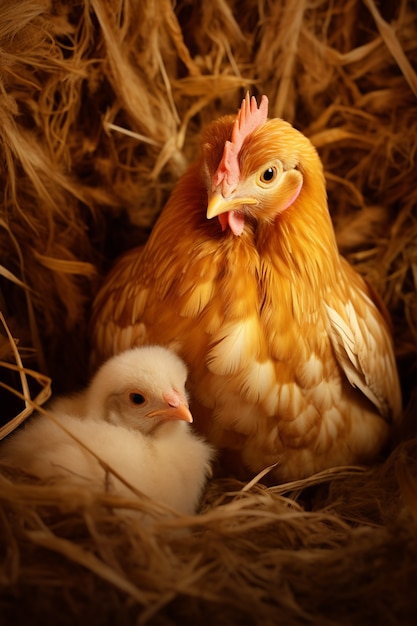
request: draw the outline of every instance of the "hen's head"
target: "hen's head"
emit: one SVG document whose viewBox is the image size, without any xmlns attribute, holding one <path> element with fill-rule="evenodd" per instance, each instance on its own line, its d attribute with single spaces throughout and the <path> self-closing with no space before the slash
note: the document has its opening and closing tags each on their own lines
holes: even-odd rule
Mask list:
<svg viewBox="0 0 417 626">
<path fill-rule="evenodd" d="M 263 95 L 259 108 L 254 97 L 250 99 L 248 93 L 236 118 L 228 117 L 221 118 L 207 129 L 203 139 L 203 157 L 205 168 L 208 197 L 207 219 L 217 216 L 224 231 L 229 226 L 234 235 L 240 235 L 243 231 L 246 219 L 251 218 L 259 222 L 273 223 L 277 217 L 309 193 L 319 193 L 325 205 L 325 189 L 321 163 L 316 151 L 308 139 L 288 123 L 280 119 L 267 119 L 268 99 Z"/>
<path fill-rule="evenodd" d="M 111 358 L 103 364 L 94 377 L 86 393 L 86 415 L 147 433 L 152 432 L 158 426 L 166 422 L 178 421 L 193 422 L 188 406 L 188 401 L 185 386 L 187 375 L 187 369 L 183 361 L 175 353 L 160 346 L 145 346 L 143 347 L 130 349 Z"/>
</svg>

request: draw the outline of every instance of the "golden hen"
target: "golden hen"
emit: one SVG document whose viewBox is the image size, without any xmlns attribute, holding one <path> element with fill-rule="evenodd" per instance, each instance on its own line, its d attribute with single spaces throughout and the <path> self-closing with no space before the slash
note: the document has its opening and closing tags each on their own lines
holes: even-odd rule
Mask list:
<svg viewBox="0 0 417 626">
<path fill-rule="evenodd" d="M 202 134 L 200 156 L 176 185 L 145 246 L 125 253 L 113 268 L 94 302 L 92 321 L 93 354 L 96 362 L 134 345 L 159 343 L 174 348 L 189 366 L 193 415 L 198 428 L 235 463 L 236 470 L 253 474 L 273 464 L 272 480 L 283 481 L 300 478 L 333 465 L 372 462 L 387 442 L 393 423 L 401 416 L 401 395 L 389 326 L 371 290 L 361 276 L 339 254 L 328 209 L 324 175 L 320 158 L 309 140 L 284 120 L 267 118 L 268 101 L 264 95 L 259 105 L 247 95 L 236 117 L 227 115 L 210 124 Z"/>
</svg>

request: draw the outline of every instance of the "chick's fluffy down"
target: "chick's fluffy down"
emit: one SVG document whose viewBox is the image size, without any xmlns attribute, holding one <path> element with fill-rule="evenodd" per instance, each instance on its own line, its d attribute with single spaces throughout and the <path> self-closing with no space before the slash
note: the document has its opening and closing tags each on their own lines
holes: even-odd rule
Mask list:
<svg viewBox="0 0 417 626">
<path fill-rule="evenodd" d="M 71 432 L 131 486 L 150 497 L 184 514 L 193 514 L 196 510 L 208 475 L 213 454 L 212 448 L 192 433 L 187 423 L 176 421 L 164 425 L 157 438 L 109 423 L 93 420 L 84 420 L 65 414 L 58 417 L 60 423 Z M 2 443 L 0 459 L 7 464 L 18 466 L 40 478 L 60 477 L 74 484 L 83 485 L 96 489 L 107 489 L 129 498 L 135 498 L 135 494 L 110 471 L 105 470 L 94 456 L 57 425 L 45 417 L 37 419 Z"/>
</svg>

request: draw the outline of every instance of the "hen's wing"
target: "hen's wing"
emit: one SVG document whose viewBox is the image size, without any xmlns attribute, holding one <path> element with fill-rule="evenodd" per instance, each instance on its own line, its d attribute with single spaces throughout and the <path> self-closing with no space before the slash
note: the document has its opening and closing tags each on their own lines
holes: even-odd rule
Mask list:
<svg viewBox="0 0 417 626">
<path fill-rule="evenodd" d="M 146 304 L 148 293 L 143 265 L 143 256 L 144 248 L 135 248 L 123 255 L 115 264 L 106 279 L 94 302 L 90 324 L 91 328 L 92 362 L 94 366 L 111 356 L 131 347 L 145 343 L 146 337 L 146 329 L 144 324 L 139 321 Z"/>
<path fill-rule="evenodd" d="M 175 342 L 180 339 L 193 341 L 191 336 L 195 333 L 189 321 L 197 316 L 212 294 L 211 277 L 206 276 L 195 267 L 186 285 L 180 285 L 179 277 L 186 269 L 187 261 L 180 262 L 173 258 L 169 267 L 163 267 L 167 260 L 164 254 L 155 262 L 149 259 L 149 251 L 133 250 L 121 258 L 113 268 L 94 303 L 91 324 L 91 338 L 93 357 L 92 365 L 96 367 L 102 360 L 131 347 L 153 343 L 176 348 Z"/>
<path fill-rule="evenodd" d="M 343 260 L 345 275 L 344 279 L 346 294 L 344 299 L 337 298 L 330 293 L 325 304 L 330 325 L 330 336 L 337 359 L 349 382 L 358 389 L 376 406 L 382 417 L 388 421 L 400 419 L 402 409 L 401 394 L 391 337 L 384 311 L 380 311 L 381 302 L 375 299 L 373 292 L 356 272 Z"/>
<path fill-rule="evenodd" d="M 213 297 L 214 282 L 218 273 L 218 224 L 205 220 L 205 208 L 207 204 L 207 193 L 197 164 L 195 165 L 180 179 L 156 224 L 146 245 L 127 252 L 118 260 L 106 279 L 94 302 L 91 323 L 91 338 L 94 364 L 129 347 L 155 342 L 159 344 L 171 346 L 180 337 L 194 348 L 203 340 L 190 321 L 196 319 Z"/>
</svg>

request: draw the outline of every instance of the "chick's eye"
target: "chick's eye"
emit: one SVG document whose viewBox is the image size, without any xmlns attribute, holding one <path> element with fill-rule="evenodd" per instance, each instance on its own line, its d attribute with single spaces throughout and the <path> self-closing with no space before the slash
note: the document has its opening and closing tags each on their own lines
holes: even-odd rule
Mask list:
<svg viewBox="0 0 417 626">
<path fill-rule="evenodd" d="M 146 401 L 144 395 L 139 392 L 131 392 L 129 395 L 129 399 L 132 404 L 136 406 L 138 406 L 143 405 Z"/>
<path fill-rule="evenodd" d="M 266 183 L 270 182 L 275 178 L 277 171 L 275 167 L 268 167 L 261 175 L 260 180 L 261 178 L 261 182 Z"/>
</svg>

